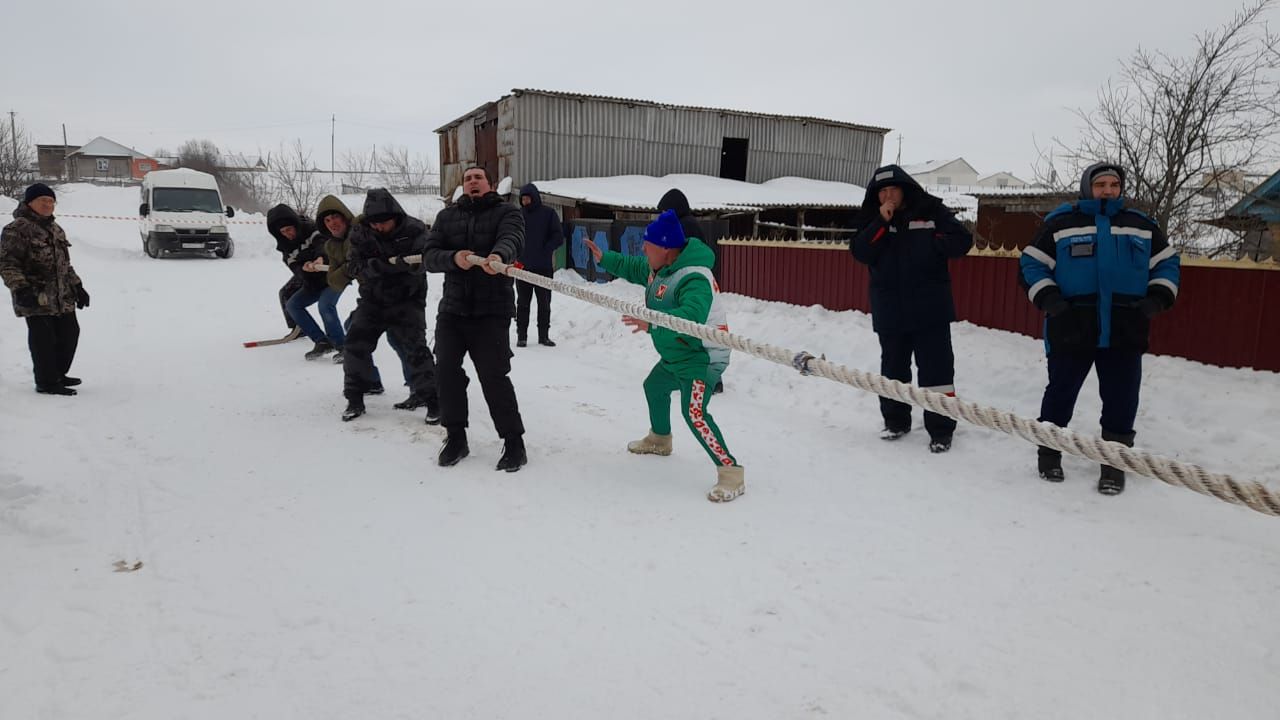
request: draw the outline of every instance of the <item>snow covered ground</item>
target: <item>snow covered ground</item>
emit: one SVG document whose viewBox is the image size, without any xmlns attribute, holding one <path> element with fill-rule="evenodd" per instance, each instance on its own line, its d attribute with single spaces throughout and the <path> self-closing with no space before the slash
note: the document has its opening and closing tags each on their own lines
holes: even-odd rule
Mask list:
<svg viewBox="0 0 1280 720">
<path fill-rule="evenodd" d="M 500 449 L 476 383 L 472 383 L 472 456 L 450 470 L 433 465 L 442 431 L 390 406 L 403 396 L 391 351 L 378 349 L 389 394 L 370 399 L 368 416 L 341 424 L 340 368 L 302 359 L 303 343 L 246 351 L 239 343 L 284 332 L 275 293 L 286 277 L 262 225 L 232 225 L 239 251 L 233 259 L 146 259 L 132 222 L 67 218 L 74 262 L 92 296 L 73 373 L 85 379 L 78 398 L 35 395 L 22 322 L 9 316 L 0 335 L 0 711 L 4 719 L 335 718 L 1275 718 L 1280 701 L 1280 520 L 1140 477 L 1116 499 L 1094 493 L 1095 466 L 1069 457 L 1062 486 L 1034 479 L 1034 448 L 1007 436 L 962 426 L 951 454 L 931 456 L 921 427 L 897 444 L 880 442 L 876 398 L 752 358 L 736 356 L 711 408 L 747 471 L 748 494 L 724 507 L 703 500 L 715 471 L 679 424 L 672 458 L 628 456 L 623 446 L 647 430 L 640 383 L 655 355 L 608 310 L 557 296 L 553 330 L 560 347 L 519 349 L 512 372 L 527 426 L 531 463 L 518 474 L 493 472 Z M 1280 488 L 1280 377 L 1149 357 L 1137 438 L 1141 447 Z M 730 297 L 732 327 L 745 335 L 869 370 L 879 352 L 868 316 Z M 966 397 L 1034 417 L 1045 375 L 1038 341 L 961 323 L 955 327 L 959 390 Z M 60 189 L 60 214 L 120 214 L 136 209 L 136 191 L 76 186 Z M 1094 431 L 1099 405 L 1093 381 L 1083 391 L 1074 428 Z M 639 299 L 638 289 L 614 284 L 603 290 Z M 432 276 L 431 309 L 442 283 Z"/>
</svg>

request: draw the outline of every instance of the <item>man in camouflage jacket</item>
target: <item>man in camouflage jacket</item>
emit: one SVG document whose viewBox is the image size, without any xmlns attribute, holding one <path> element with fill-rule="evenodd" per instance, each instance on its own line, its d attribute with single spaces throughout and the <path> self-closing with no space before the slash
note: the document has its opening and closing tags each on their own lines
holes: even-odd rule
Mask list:
<svg viewBox="0 0 1280 720">
<path fill-rule="evenodd" d="M 42 183 L 36 183 L 25 190 L 23 200 L 13 212 L 14 221 L 5 226 L 0 237 L 0 277 L 11 292 L 15 315 L 27 321 L 37 393 L 57 395 L 75 395 L 80 379 L 67 376 L 75 355 L 80 332 L 75 310 L 88 307 L 90 299 L 70 261 L 67 237 L 52 215 L 57 201 L 54 191 Z"/>
</svg>

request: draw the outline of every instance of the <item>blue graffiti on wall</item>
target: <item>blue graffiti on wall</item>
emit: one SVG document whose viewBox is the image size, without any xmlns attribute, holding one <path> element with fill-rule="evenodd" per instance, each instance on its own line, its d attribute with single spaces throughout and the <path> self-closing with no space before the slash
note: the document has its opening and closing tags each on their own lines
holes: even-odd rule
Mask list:
<svg viewBox="0 0 1280 720">
<path fill-rule="evenodd" d="M 588 228 L 579 226 L 574 228 L 572 240 L 572 256 L 574 267 L 585 271 L 593 267 L 597 282 L 606 282 L 606 272 L 600 264 L 595 262 L 583 239 L 590 233 L 593 241 L 603 252 L 607 252 L 611 249 L 607 231 L 601 229 L 593 232 Z"/>
<path fill-rule="evenodd" d="M 629 226 L 624 229 L 619 240 L 620 246 L 620 250 L 624 255 L 633 256 L 638 256 L 643 254 L 642 248 L 644 240 L 643 239 L 645 228 L 637 226 Z"/>
</svg>

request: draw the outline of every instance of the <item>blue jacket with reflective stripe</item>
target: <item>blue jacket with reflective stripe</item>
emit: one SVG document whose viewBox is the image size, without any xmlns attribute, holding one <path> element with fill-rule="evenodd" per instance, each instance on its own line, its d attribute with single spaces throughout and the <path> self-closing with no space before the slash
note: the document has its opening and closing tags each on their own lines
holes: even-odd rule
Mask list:
<svg viewBox="0 0 1280 720">
<path fill-rule="evenodd" d="M 1139 303 L 1150 296 L 1162 310 L 1171 307 L 1177 296 L 1181 261 L 1156 223 L 1144 213 L 1125 207 L 1123 199 L 1103 200 L 1088 199 L 1064 204 L 1047 216 L 1033 243 L 1024 250 L 1020 263 L 1020 280 L 1033 304 L 1044 310 L 1060 297 L 1068 302 L 1069 310 L 1046 320 L 1045 338 L 1048 350 L 1081 350 L 1096 347 L 1146 351 L 1150 324 Z"/>
</svg>

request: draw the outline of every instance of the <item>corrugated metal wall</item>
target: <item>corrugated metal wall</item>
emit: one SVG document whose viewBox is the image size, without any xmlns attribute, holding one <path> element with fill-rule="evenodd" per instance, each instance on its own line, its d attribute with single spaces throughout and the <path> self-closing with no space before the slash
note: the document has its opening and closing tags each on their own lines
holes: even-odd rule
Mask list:
<svg viewBox="0 0 1280 720">
<path fill-rule="evenodd" d="M 795 120 L 731 115 L 714 111 L 663 108 L 640 105 L 630 106 L 618 102 L 526 93 L 507 100 L 514 104 L 515 161 L 513 177 L 519 183 L 543 179 L 641 174 L 693 173 L 718 176 L 724 137 L 749 139 L 747 181 L 758 182 L 786 175 L 864 184 L 882 157 L 883 137 L 879 132 Z"/>
<path fill-rule="evenodd" d="M 1270 309 L 1280 302 L 1280 271 L 1184 265 L 1178 302 L 1172 310 L 1153 321 L 1150 351 L 1226 367 L 1245 367 L 1280 372 L 1280 314 Z M 853 309 L 869 313 L 869 273 L 865 265 L 855 262 L 844 246 L 800 246 L 792 244 L 749 244 L 720 241 L 721 283 L 724 290 L 762 299 L 805 305 L 818 304 L 833 310 Z M 958 318 L 986 327 L 1041 337 L 1042 319 L 1017 283 L 1018 259 L 972 255 L 950 262 Z"/>
</svg>

